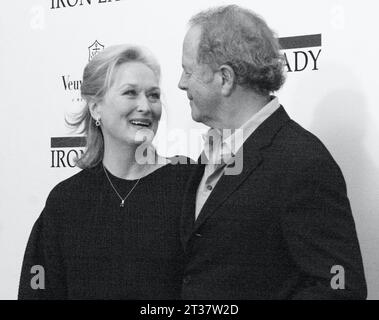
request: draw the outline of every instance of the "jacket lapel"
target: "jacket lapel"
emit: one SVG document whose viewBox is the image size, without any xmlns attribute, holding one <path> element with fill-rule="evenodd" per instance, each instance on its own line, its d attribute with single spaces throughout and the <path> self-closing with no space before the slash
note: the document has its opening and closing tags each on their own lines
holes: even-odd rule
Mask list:
<svg viewBox="0 0 379 320">
<path fill-rule="evenodd" d="M 204 172 L 205 166 L 204 164 L 195 164 L 197 165 L 190 164 L 193 168 L 188 181 L 185 188 L 185 192 L 184 197 L 182 210 L 180 232 L 181 240 L 184 247 L 189 238 L 193 229 L 195 217 L 196 193 Z"/>
<path fill-rule="evenodd" d="M 204 170 L 204 165 L 201 165 L 191 182 L 195 184 L 191 186 L 192 195 L 187 195 L 186 210 L 186 215 L 192 218 L 190 226 L 192 226 L 192 232 L 188 224 L 186 227 L 186 236 L 184 240 L 187 241 L 191 236 L 216 210 L 243 182 L 261 163 L 264 160 L 261 154 L 261 150 L 270 145 L 274 139 L 277 133 L 290 118 L 282 106 L 277 110 L 257 128 L 254 132 L 245 142 L 240 150 L 236 153 L 236 164 L 240 161 L 243 165 L 241 173 L 236 175 L 228 175 L 224 174 L 220 179 L 204 205 L 196 221 L 194 222 L 196 194 L 197 188 L 201 180 Z M 183 221 L 185 223 L 189 223 L 189 217 L 187 222 Z"/>
</svg>

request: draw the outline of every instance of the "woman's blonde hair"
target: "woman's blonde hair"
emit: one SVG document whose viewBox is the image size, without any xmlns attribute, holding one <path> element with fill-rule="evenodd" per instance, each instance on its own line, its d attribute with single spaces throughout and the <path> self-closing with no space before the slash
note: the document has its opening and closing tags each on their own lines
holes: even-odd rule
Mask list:
<svg viewBox="0 0 379 320">
<path fill-rule="evenodd" d="M 94 167 L 103 159 L 104 153 L 104 141 L 102 132 L 100 126 L 96 126 L 95 119 L 92 118 L 89 107 L 89 103 L 100 103 L 113 83 L 113 74 L 116 67 L 124 63 L 131 62 L 141 62 L 148 66 L 160 80 L 160 67 L 154 56 L 145 48 L 132 45 L 118 45 L 108 47 L 98 54 L 88 63 L 84 69 L 81 87 L 81 97 L 85 100 L 85 104 L 83 108 L 79 113 L 71 115 L 70 117 L 65 119 L 67 124 L 75 129 L 80 133 L 86 135 L 86 147 L 84 153 L 76 161 L 76 165 L 82 169 Z"/>
</svg>

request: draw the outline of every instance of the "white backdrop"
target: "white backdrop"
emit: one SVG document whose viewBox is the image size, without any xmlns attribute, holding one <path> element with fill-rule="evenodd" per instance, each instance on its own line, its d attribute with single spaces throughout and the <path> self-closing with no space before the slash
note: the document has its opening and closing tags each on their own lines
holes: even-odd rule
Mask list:
<svg viewBox="0 0 379 320">
<path fill-rule="evenodd" d="M 181 48 L 187 21 L 195 13 L 210 6 L 232 3 L 215 0 L 178 1 L 114 0 L 60 0 L 60 9 L 57 0 L 18 0 L 2 2 L 0 12 L 0 112 L 1 117 L 0 130 L 1 153 L 0 162 L 0 299 L 16 299 L 21 265 L 26 243 L 32 226 L 42 209 L 48 193 L 55 184 L 79 170 L 68 166 L 75 147 L 52 147 L 50 137 L 76 136 L 64 125 L 64 115 L 80 108 L 78 84 L 84 65 L 88 62 L 89 48 L 96 41 L 105 46 L 122 43 L 133 43 L 147 46 L 154 52 L 161 64 L 163 73 L 162 86 L 165 102 L 165 110 L 156 142 L 161 154 L 182 153 L 196 157 L 198 149 L 166 149 L 167 131 L 177 128 L 205 130 L 203 126 L 192 122 L 186 95 L 177 88 L 181 70 Z M 286 85 L 278 94 L 281 102 L 292 118 L 319 137 L 327 146 L 341 167 L 345 177 L 362 251 L 370 299 L 379 299 L 379 142 L 379 113 L 376 94 L 377 56 L 379 45 L 374 30 L 379 30 L 379 23 L 376 14 L 378 7 L 375 1 L 333 0 L 306 1 L 298 0 L 276 1 L 272 0 L 252 1 L 235 0 L 234 3 L 250 8 L 262 15 L 280 37 L 288 37 L 321 34 L 322 44 L 315 47 L 296 48 L 285 50 L 291 70 L 295 69 L 295 55 L 301 70 L 307 56 L 309 65 L 302 71 L 288 73 Z M 315 71 L 309 50 L 316 55 L 321 50 Z M 198 134 L 185 142 L 192 145 L 198 140 Z"/>
</svg>

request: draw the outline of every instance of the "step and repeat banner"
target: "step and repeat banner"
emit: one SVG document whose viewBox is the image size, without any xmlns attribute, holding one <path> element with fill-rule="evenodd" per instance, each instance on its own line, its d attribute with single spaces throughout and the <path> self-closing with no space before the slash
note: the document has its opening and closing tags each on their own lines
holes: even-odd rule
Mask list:
<svg viewBox="0 0 379 320">
<path fill-rule="evenodd" d="M 378 28 L 374 1 L 359 2 L 351 0 L 306 1 L 296 0 L 235 1 L 197 0 L 186 1 L 152 0 L 18 0 L 2 2 L 0 13 L 0 73 L 1 113 L 0 136 L 1 146 L 0 171 L 0 299 L 16 299 L 22 260 L 27 240 L 33 224 L 43 208 L 47 195 L 54 185 L 79 171 L 74 164 L 74 159 L 83 152 L 85 139 L 66 126 L 64 119 L 68 114 L 79 111 L 83 104 L 80 91 L 83 68 L 95 55 L 108 46 L 125 43 L 141 45 L 150 49 L 159 60 L 162 70 L 163 113 L 155 144 L 162 155 L 184 154 L 195 159 L 201 151 L 201 135 L 207 128 L 192 121 L 186 94 L 177 87 L 181 72 L 181 49 L 188 21 L 193 14 L 210 7 L 234 3 L 251 9 L 261 15 L 278 36 L 285 56 L 287 79 L 285 85 L 277 95 L 291 117 L 322 140 L 341 167 L 345 177 L 362 251 L 370 298 L 379 299 L 379 125 L 379 112 L 376 99 L 377 54 L 379 47 L 374 30 Z"/>
</svg>

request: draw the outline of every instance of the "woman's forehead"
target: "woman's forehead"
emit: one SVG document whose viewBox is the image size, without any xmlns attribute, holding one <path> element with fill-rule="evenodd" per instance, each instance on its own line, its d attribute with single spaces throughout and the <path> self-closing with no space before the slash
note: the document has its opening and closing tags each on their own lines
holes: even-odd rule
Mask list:
<svg viewBox="0 0 379 320">
<path fill-rule="evenodd" d="M 138 87 L 142 86 L 145 87 L 159 87 L 159 83 L 158 78 L 154 72 L 150 67 L 145 64 L 141 62 L 126 62 L 115 68 L 113 76 L 113 84 L 116 88 L 123 87 L 128 85 Z"/>
</svg>

